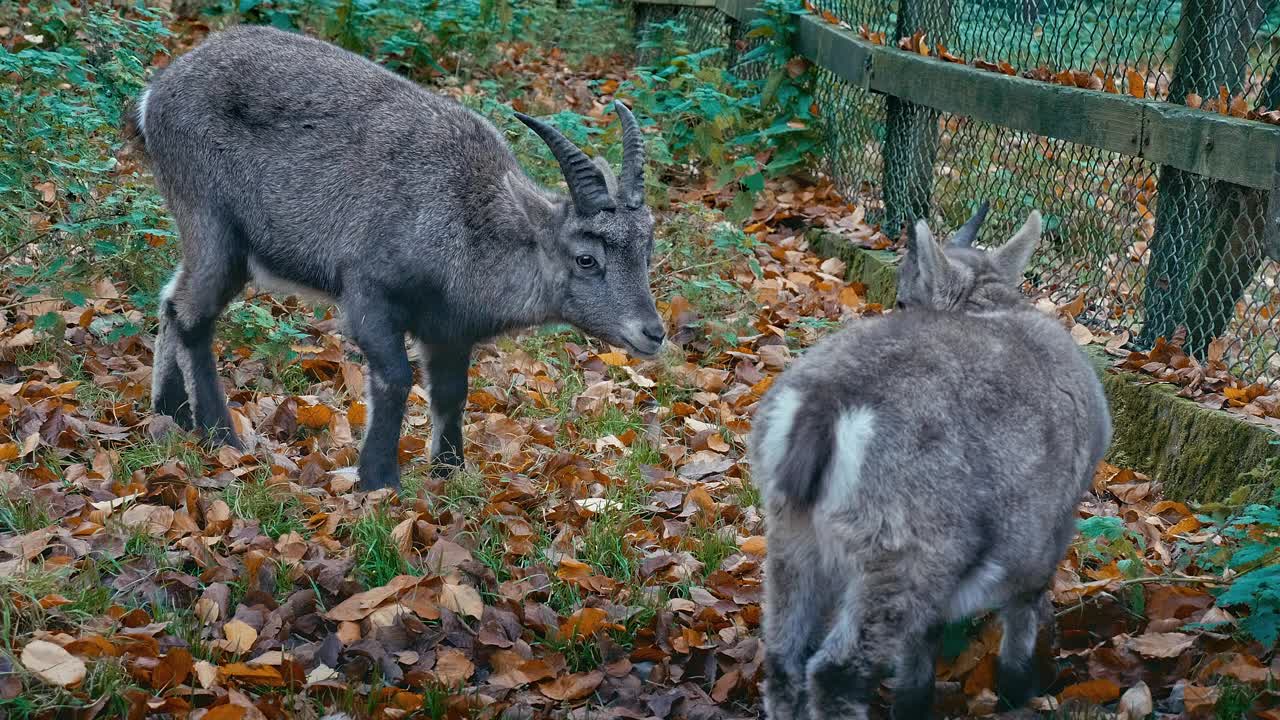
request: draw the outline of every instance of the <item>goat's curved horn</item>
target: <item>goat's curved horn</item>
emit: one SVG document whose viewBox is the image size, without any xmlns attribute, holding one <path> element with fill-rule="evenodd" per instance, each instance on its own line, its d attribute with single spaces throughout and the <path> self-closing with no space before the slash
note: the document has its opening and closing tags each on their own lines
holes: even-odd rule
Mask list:
<svg viewBox="0 0 1280 720">
<path fill-rule="evenodd" d="M 628 209 L 637 209 L 644 204 L 644 165 L 645 161 L 644 138 L 632 113 L 621 101 L 615 99 L 613 104 L 622 126 L 623 155 L 620 188 L 621 200 Z"/>
<path fill-rule="evenodd" d="M 565 178 L 576 211 L 583 216 L 590 216 L 607 209 L 616 209 L 616 204 L 609 194 L 604 176 L 600 170 L 585 153 L 549 124 L 516 111 L 515 116 L 538 135 L 548 146 L 559 165 Z"/>
<path fill-rule="evenodd" d="M 981 226 L 985 220 L 990 208 L 990 201 L 984 201 L 971 217 L 949 240 L 948 245 L 955 247 L 971 247 L 976 239 Z"/>
</svg>

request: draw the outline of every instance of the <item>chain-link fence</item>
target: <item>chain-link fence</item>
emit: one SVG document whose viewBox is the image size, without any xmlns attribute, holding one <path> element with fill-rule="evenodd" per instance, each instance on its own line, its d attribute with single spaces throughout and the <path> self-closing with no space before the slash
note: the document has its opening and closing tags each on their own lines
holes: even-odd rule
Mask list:
<svg viewBox="0 0 1280 720">
<path fill-rule="evenodd" d="M 829 171 L 845 196 L 867 208 L 867 217 L 894 237 L 906 218 L 924 216 L 943 227 L 957 227 L 983 199 L 994 205 L 983 236 L 992 241 L 1007 237 L 1033 207 L 1045 213 L 1047 232 L 1033 267 L 1035 283 L 1060 303 L 1082 301 L 1081 321 L 1108 332 L 1130 331 L 1134 346 L 1143 348 L 1186 327 L 1188 348 L 1203 359 L 1215 338 L 1236 375 L 1268 384 L 1280 383 L 1279 261 L 1271 191 L 1239 185 L 1125 154 L 1011 129 L 992 122 L 951 114 L 844 83 L 831 72 L 820 70 L 819 103 L 827 124 Z M 884 32 L 888 43 L 921 32 L 935 54 L 940 45 L 972 66 L 980 62 L 1035 79 L 1190 106 L 1261 122 L 1277 117 L 1257 114 L 1280 109 L 1280 0 L 815 0 L 816 8 L 864 35 Z M 665 12 L 687 22 L 694 48 L 730 44 L 737 23 L 715 9 L 637 5 L 639 28 Z"/>
</svg>

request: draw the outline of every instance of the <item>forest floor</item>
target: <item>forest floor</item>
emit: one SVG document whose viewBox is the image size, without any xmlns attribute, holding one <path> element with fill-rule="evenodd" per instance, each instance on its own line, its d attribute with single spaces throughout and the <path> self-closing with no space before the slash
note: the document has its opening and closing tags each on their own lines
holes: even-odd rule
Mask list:
<svg viewBox="0 0 1280 720">
<path fill-rule="evenodd" d="M 466 423 L 468 468 L 442 483 L 427 475 L 427 397 L 415 386 L 401 445 L 403 492 L 359 492 L 352 472 L 364 417 L 362 364 L 330 310 L 263 294 L 235 307 L 216 348 L 244 451 L 206 447 L 149 409 L 153 322 L 122 277 L 100 277 L 84 302 L 0 289 L 0 579 L 0 717 L 127 717 L 308 718 L 338 711 L 369 718 L 723 718 L 760 716 L 763 516 L 744 456 L 754 404 L 793 357 L 838 324 L 882 311 L 844 280 L 842 263 L 813 255 L 802 238 L 806 227 L 842 221 L 854 232 L 874 233 L 821 179 L 770 181 L 745 224 L 724 220 L 730 198 L 703 175 L 691 172 L 666 179 L 652 278 L 671 340 L 664 355 L 643 362 L 565 328 L 533 330 L 485 344 L 475 353 Z M 1225 545 L 1224 532 L 1135 472 L 1104 464 L 1080 510 L 1082 532 L 1055 578 L 1056 626 L 1043 632 L 1037 657 L 1048 683 L 1035 708 L 1060 717 L 1242 717 L 1279 718 L 1275 681 L 1280 663 L 1238 629 L 1240 609 L 1218 606 L 1214 593 L 1231 575 L 1205 572 L 1198 557 Z M 514 44 L 488 73 L 504 82 L 442 83 L 443 91 L 548 112 L 568 104 L 596 128 L 610 127 L 609 90 L 632 71 L 625 55 L 570 62 L 556 50 L 529 54 Z M 938 668 L 940 714 L 954 718 L 992 715 L 999 625 L 981 619 L 949 629 Z M 150 183 L 135 159 L 124 156 L 105 183 Z M 175 24 L 177 47 L 194 44 L 207 27 Z M 147 330 L 118 337 L 109 331 L 126 320 Z M 60 320 L 54 333 L 36 323 L 51 312 Z M 4 262 L 39 264 L 20 252 Z M 264 357 L 264 337 L 282 348 Z"/>
</svg>

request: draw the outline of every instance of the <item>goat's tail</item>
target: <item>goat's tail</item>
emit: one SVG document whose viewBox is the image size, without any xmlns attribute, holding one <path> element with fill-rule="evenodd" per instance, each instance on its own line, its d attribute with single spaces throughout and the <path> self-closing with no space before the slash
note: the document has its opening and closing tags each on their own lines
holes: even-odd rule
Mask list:
<svg viewBox="0 0 1280 720">
<path fill-rule="evenodd" d="M 807 414 L 797 417 L 795 423 L 789 430 L 785 453 L 774 471 L 779 477 L 779 488 L 789 505 L 796 510 L 805 511 L 811 508 L 823 495 L 825 477 L 830 464 L 835 440 L 835 432 L 830 418 L 823 414 Z"/>
<path fill-rule="evenodd" d="M 134 153 L 146 161 L 148 157 L 146 143 L 144 115 L 150 88 L 145 88 L 135 101 L 128 103 L 124 110 L 120 132 L 130 152 Z"/>
</svg>

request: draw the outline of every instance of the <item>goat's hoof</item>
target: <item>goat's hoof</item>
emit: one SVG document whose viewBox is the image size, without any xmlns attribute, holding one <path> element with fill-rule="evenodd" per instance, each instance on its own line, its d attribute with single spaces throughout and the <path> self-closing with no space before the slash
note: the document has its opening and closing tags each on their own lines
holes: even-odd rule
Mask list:
<svg viewBox="0 0 1280 720">
<path fill-rule="evenodd" d="M 153 400 L 153 413 L 169 417 L 183 430 L 190 431 L 195 429 L 195 424 L 190 406 L 185 399 L 177 400 L 159 396 Z"/>
<path fill-rule="evenodd" d="M 206 436 L 209 442 L 215 446 L 228 446 L 238 450 L 243 450 L 244 446 L 239 439 L 233 430 L 228 427 L 222 426 L 207 429 Z"/>
<path fill-rule="evenodd" d="M 430 475 L 433 480 L 444 480 L 449 478 L 462 469 L 462 465 L 460 461 L 450 462 L 439 460 L 433 460 L 431 466 Z"/>
<path fill-rule="evenodd" d="M 401 487 L 398 469 L 379 469 L 361 467 L 359 471 L 360 490 L 367 492 L 389 488 L 398 492 Z"/>
</svg>

